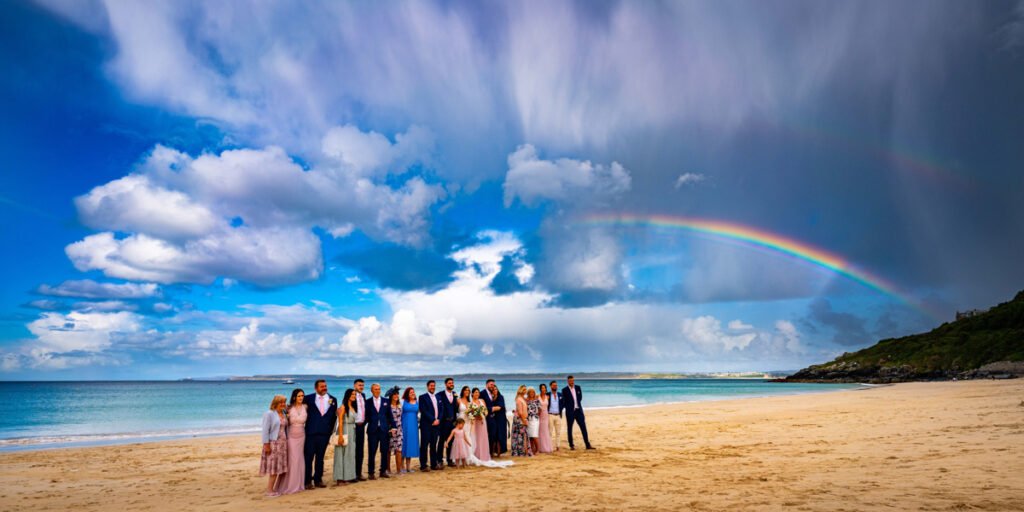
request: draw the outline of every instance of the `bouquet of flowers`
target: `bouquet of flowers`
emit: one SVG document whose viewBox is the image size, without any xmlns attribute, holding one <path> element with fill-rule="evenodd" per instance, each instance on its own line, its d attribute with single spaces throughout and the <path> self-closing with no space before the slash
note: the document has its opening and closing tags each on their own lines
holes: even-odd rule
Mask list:
<svg viewBox="0 0 1024 512">
<path fill-rule="evenodd" d="M 487 414 L 487 409 L 484 405 L 470 404 L 467 411 L 467 416 L 474 419 L 484 418 Z"/>
</svg>

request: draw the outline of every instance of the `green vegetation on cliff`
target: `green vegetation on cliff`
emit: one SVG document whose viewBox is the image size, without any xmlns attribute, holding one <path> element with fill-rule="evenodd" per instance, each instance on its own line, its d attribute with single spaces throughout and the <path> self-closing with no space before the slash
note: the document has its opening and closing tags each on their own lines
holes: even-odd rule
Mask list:
<svg viewBox="0 0 1024 512">
<path fill-rule="evenodd" d="M 891 382 L 909 380 L 953 378 L 992 362 L 1007 361 L 1024 361 L 1024 291 L 1021 291 L 1010 301 L 973 316 L 946 323 L 927 333 L 883 340 L 872 346 L 853 353 L 847 353 L 828 363 L 808 367 L 786 379 L 792 381 L 858 381 Z"/>
</svg>

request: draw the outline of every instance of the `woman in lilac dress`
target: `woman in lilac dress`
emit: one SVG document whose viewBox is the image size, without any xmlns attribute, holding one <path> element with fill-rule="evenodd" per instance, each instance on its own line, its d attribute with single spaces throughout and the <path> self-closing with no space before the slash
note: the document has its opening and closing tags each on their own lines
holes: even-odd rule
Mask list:
<svg viewBox="0 0 1024 512">
<path fill-rule="evenodd" d="M 304 455 L 305 433 L 305 425 L 307 418 L 307 410 L 304 401 L 304 393 L 302 389 L 295 389 L 292 393 L 287 412 L 287 450 L 288 456 L 287 473 L 283 479 L 279 479 L 278 486 L 278 492 L 283 495 L 295 493 L 304 490 L 304 478 L 305 462 Z"/>
<path fill-rule="evenodd" d="M 263 448 L 260 463 L 259 475 L 269 477 L 266 494 L 267 497 L 275 497 L 279 495 L 277 491 L 278 482 L 288 470 L 286 429 L 287 425 L 287 418 L 284 414 L 287 399 L 282 395 L 276 395 L 270 405 L 270 409 L 264 413 L 261 425 Z"/>
<path fill-rule="evenodd" d="M 472 388 L 470 404 L 484 408 L 485 415 L 480 417 L 470 418 L 472 429 L 473 448 L 475 457 L 481 461 L 487 461 L 491 460 L 489 439 L 488 434 L 488 429 L 486 421 L 486 415 L 487 409 L 485 401 L 481 397 L 479 388 Z"/>
<path fill-rule="evenodd" d="M 553 453 L 553 448 L 548 423 L 549 415 L 548 411 L 549 405 L 548 390 L 546 384 L 539 384 L 539 392 L 540 410 L 539 421 L 538 453 Z"/>
</svg>

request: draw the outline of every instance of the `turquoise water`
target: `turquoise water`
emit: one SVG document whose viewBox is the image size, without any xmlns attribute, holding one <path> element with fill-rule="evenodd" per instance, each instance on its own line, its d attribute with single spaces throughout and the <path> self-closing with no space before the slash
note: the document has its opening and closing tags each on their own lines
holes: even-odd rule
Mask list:
<svg viewBox="0 0 1024 512">
<path fill-rule="evenodd" d="M 313 382 L 297 382 L 294 386 L 277 382 L 0 382 L 0 400 L 8 406 L 8 412 L 0 417 L 0 451 L 114 443 L 257 432 L 261 416 L 276 393 L 288 396 L 296 386 L 311 392 Z M 585 397 L 584 404 L 587 409 L 665 403 L 795 394 L 853 388 L 857 385 L 805 384 L 782 384 L 740 379 L 695 379 L 589 380 L 577 379 Z M 424 381 L 381 380 L 384 391 L 394 385 L 414 387 L 419 394 L 425 391 Z M 537 387 L 539 383 L 499 380 L 497 384 L 509 400 L 520 383 Z M 350 382 L 329 381 L 329 392 L 340 399 Z M 482 387 L 483 381 L 456 382 L 456 391 L 464 385 Z"/>
</svg>

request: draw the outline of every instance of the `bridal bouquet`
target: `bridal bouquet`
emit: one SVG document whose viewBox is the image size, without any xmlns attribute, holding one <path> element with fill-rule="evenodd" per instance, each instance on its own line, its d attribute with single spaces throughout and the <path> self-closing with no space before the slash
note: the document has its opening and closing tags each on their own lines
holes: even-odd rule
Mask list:
<svg viewBox="0 0 1024 512">
<path fill-rule="evenodd" d="M 476 419 L 485 417 L 487 414 L 487 410 L 485 406 L 481 405 L 471 404 L 468 408 L 467 413 L 468 417 Z"/>
</svg>

